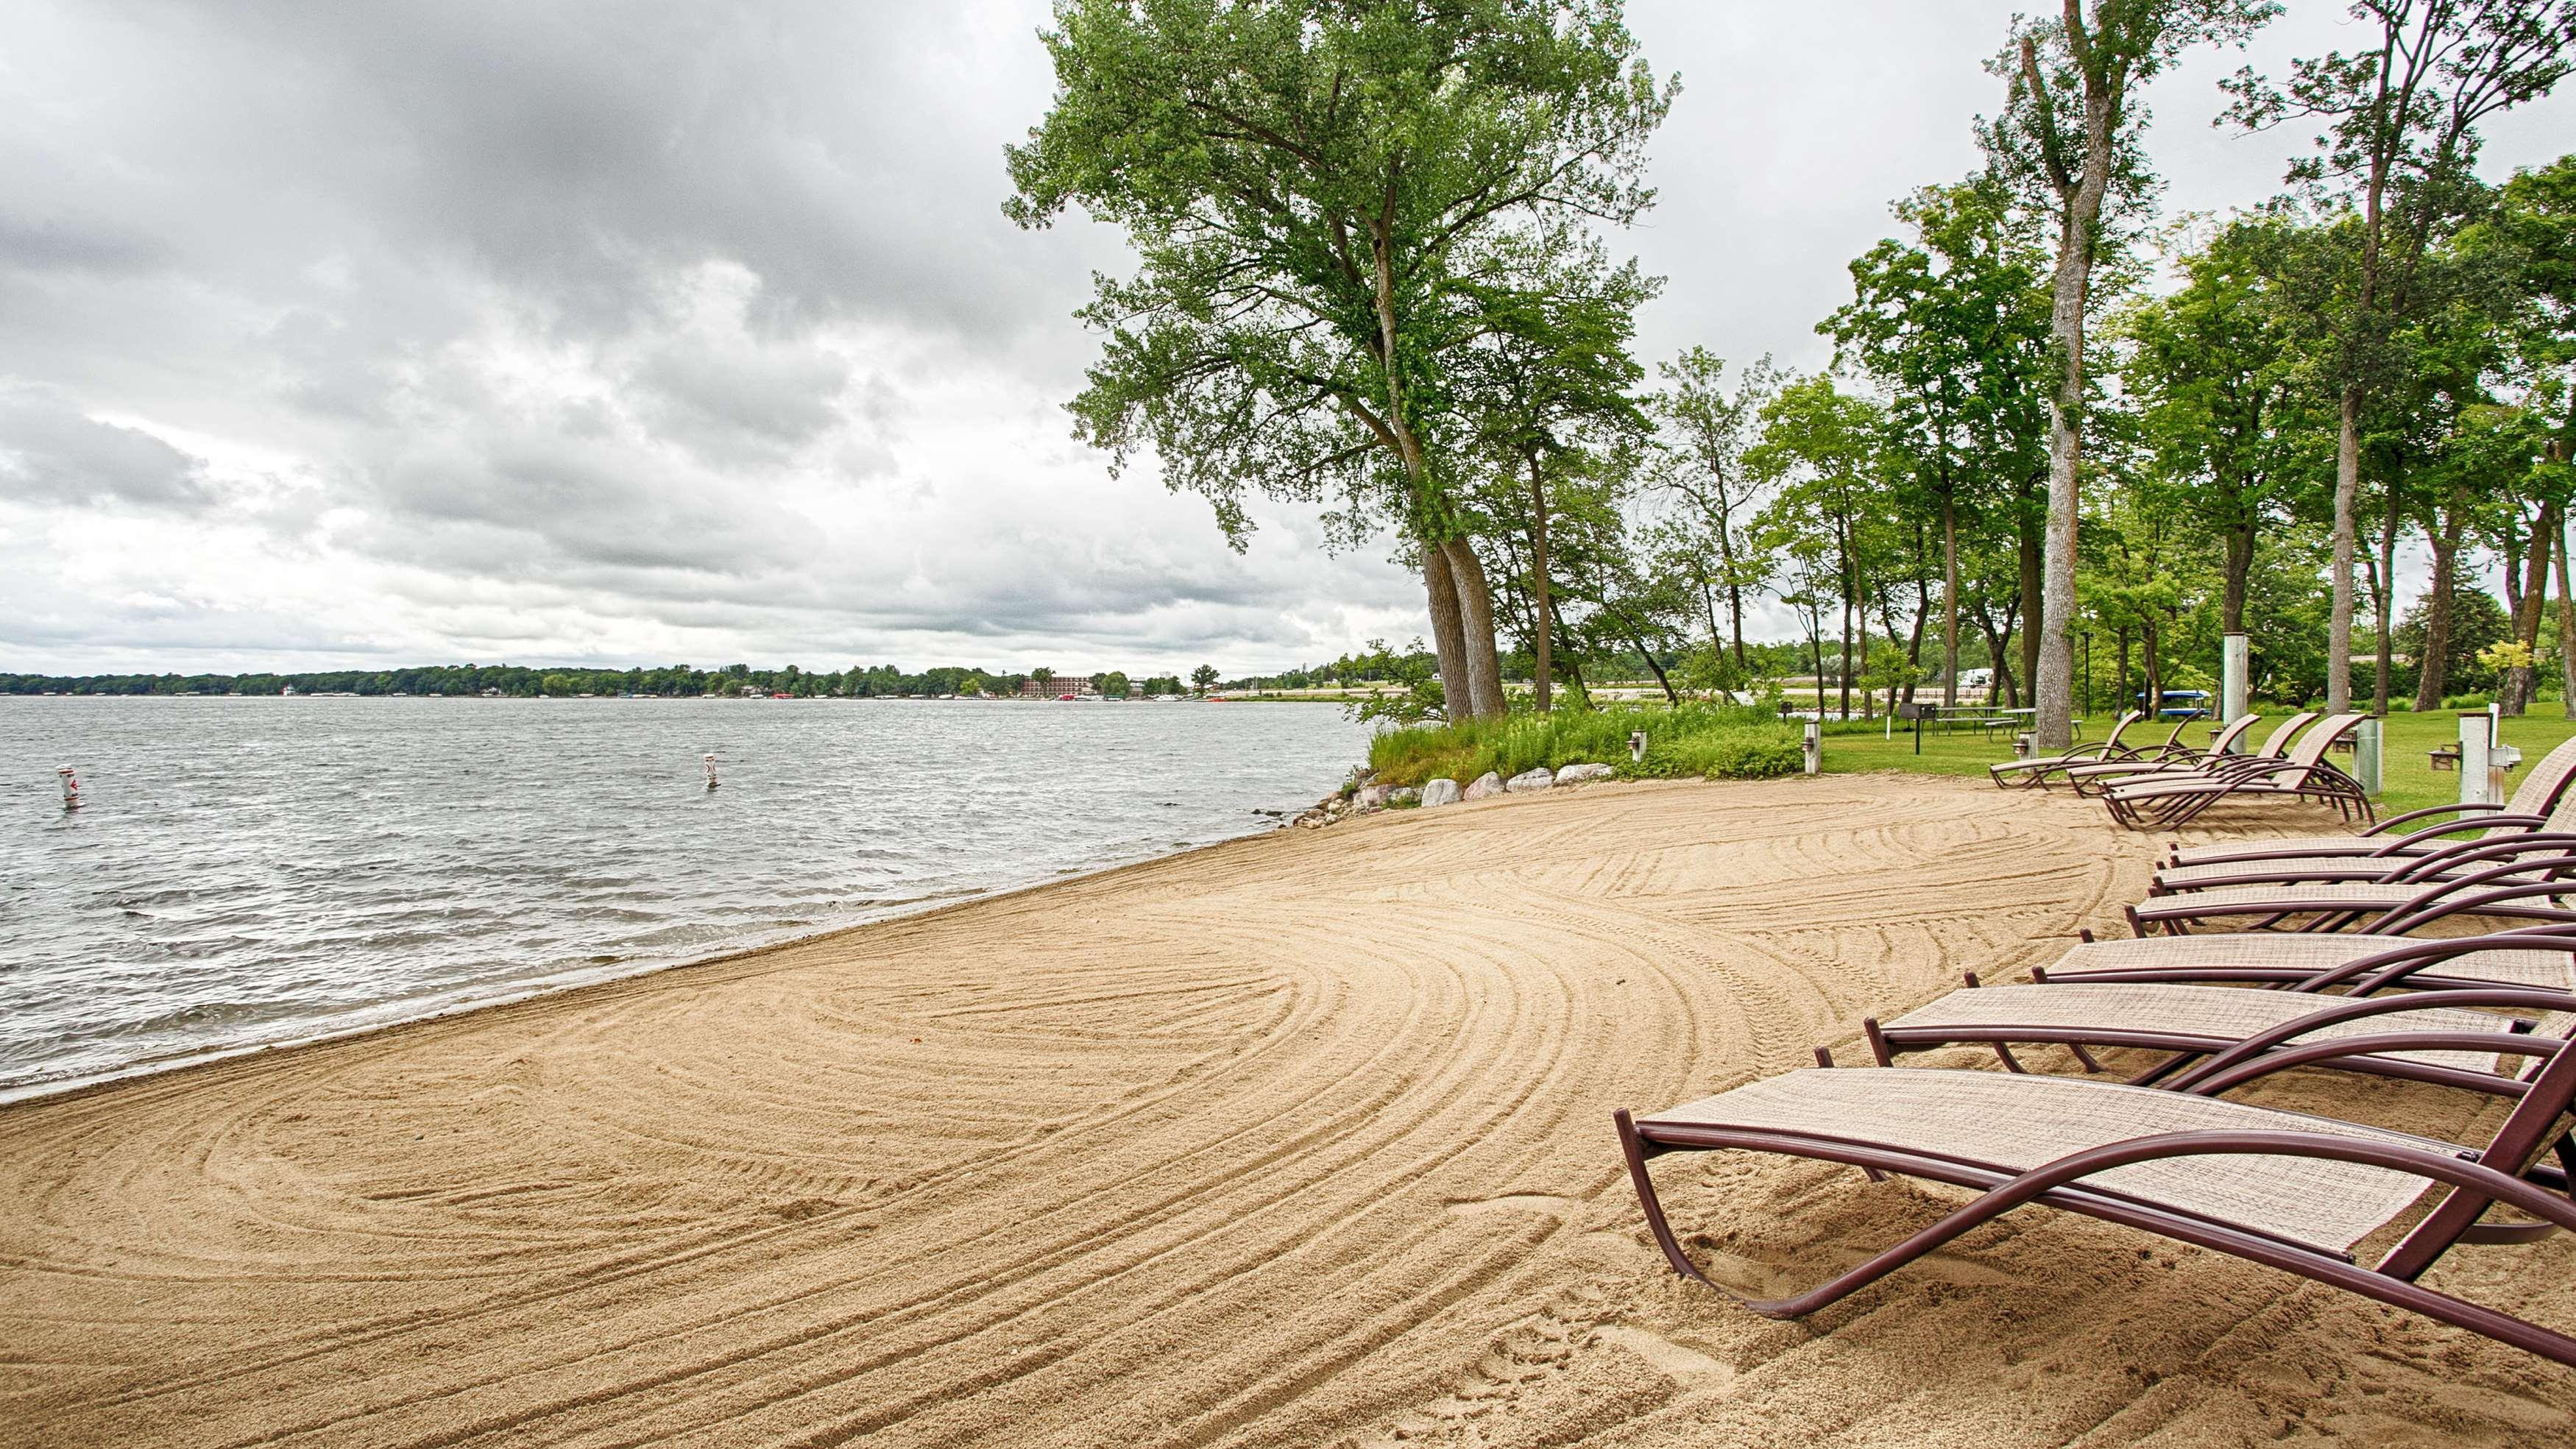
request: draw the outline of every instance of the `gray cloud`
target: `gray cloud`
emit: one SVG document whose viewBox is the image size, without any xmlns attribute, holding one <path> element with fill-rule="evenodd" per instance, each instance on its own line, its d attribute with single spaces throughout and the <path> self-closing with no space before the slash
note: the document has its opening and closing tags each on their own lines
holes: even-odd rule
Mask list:
<svg viewBox="0 0 2576 1449">
<path fill-rule="evenodd" d="M 202 461 L 139 429 L 90 419 L 64 402 L 33 390 L 0 391 L 0 494 L 18 502 L 76 505 L 124 504 L 142 508 L 192 510 L 209 506 L 213 495 L 204 482 Z"/>
<path fill-rule="evenodd" d="M 1119 238 L 1079 221 L 1025 234 L 1003 220 L 1001 150 L 1039 117 L 1051 93 L 1040 0 L 949 6 L 811 0 L 677 9 L 640 0 L 426 0 L 351 6 L 276 0 L 32 0 L 12 8 L 9 65 L 0 71 L 0 668 L 187 667 L 423 658 L 1053 660 L 1059 665 L 1274 664 L 1423 632 L 1419 585 L 1369 552 L 1327 557 L 1312 517 L 1270 511 L 1248 557 L 1226 551 L 1202 501 L 1161 493 L 1149 467 L 1112 481 L 1060 412 L 1097 345 L 1070 320 L 1093 271 L 1125 268 Z M 1659 69 L 1684 73 L 1688 89 L 1650 159 L 1662 206 L 1620 244 L 1672 279 L 1640 330 L 1649 357 L 1690 344 L 1815 366 L 1826 354 L 1811 325 L 1845 296 L 1843 261 L 1889 230 L 1888 202 L 1974 165 L 1967 118 L 1995 100 L 1979 62 L 2001 37 L 2011 4 L 1746 7 L 1632 0 L 1631 21 Z M 2296 139 L 2213 133 L 2215 56 L 2156 87 L 2170 207 L 2208 208 L 2267 195 Z M 2571 112 L 2561 99 L 2492 128 L 2496 167 L 2555 154 Z M 2336 6 L 2305 0 L 2261 43 L 2264 66 L 2339 41 Z"/>
</svg>

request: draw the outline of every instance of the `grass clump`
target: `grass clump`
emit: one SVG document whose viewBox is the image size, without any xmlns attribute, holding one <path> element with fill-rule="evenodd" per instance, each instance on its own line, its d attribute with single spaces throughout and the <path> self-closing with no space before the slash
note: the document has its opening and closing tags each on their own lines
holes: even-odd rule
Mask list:
<svg viewBox="0 0 2576 1449">
<path fill-rule="evenodd" d="M 1673 708 L 1638 706 L 1516 714 L 1500 719 L 1384 730 L 1371 741 L 1370 765 L 1378 781 L 1415 786 L 1437 777 L 1469 782 L 1490 770 L 1507 778 L 1541 765 L 1552 769 L 1583 762 L 1610 764 L 1624 777 L 1766 778 L 1794 773 L 1803 765 L 1799 732 L 1767 709 L 1694 705 Z M 1631 762 L 1627 737 L 1639 729 L 1647 733 L 1648 749 L 1643 762 Z"/>
</svg>

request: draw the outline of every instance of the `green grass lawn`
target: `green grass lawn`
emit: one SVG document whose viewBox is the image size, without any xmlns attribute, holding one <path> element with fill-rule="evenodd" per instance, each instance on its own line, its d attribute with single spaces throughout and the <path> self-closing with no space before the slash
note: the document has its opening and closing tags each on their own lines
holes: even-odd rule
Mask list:
<svg viewBox="0 0 2576 1449">
<path fill-rule="evenodd" d="M 1823 768 L 1828 774 L 1892 770 L 1985 778 L 1987 765 L 2012 757 L 2010 736 L 1999 734 L 1992 741 L 1971 730 L 1944 734 L 1926 729 L 1920 757 L 1914 754 L 1914 737 L 1901 721 L 1892 741 L 1876 733 L 1828 734 L 1823 741 Z M 2384 738 L 2383 793 L 2377 802 L 2382 815 L 2458 801 L 2457 775 L 2432 770 L 2428 753 L 2434 746 L 2458 741 L 2458 714 L 2448 710 L 2423 714 L 2397 713 L 2387 717 Z M 2545 702 L 2529 715 L 2502 721 L 2501 741 L 2522 750 L 2526 767 L 2576 731 L 2576 722 L 2564 719 L 2556 702 Z M 2267 723 L 2255 726 L 2249 741 L 2258 744 L 2269 729 L 2269 719 L 2286 717 L 2288 711 L 2266 706 Z M 2160 741 L 2169 725 L 2148 732 L 2132 726 L 2129 742 Z M 2205 728 L 2194 724 L 2184 737 L 2189 743 L 2206 743 Z M 2093 720 L 2087 736 L 2098 741 L 2108 721 Z M 2349 768 L 2351 755 L 2336 754 L 2335 760 Z M 2518 769 L 2507 780 L 2517 782 L 2522 774 Z"/>
</svg>

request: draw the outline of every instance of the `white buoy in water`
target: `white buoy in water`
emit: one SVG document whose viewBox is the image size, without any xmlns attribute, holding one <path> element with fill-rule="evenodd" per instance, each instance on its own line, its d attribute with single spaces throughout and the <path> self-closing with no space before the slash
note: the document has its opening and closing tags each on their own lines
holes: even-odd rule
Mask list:
<svg viewBox="0 0 2576 1449">
<path fill-rule="evenodd" d="M 1633 763 L 1642 763 L 1647 746 L 1647 735 L 1643 730 L 1631 732 L 1628 743 Z"/>
<path fill-rule="evenodd" d="M 707 753 L 702 756 L 705 773 L 706 789 L 713 790 L 719 787 L 715 754 Z"/>
<path fill-rule="evenodd" d="M 58 779 L 62 793 L 63 805 L 66 810 L 79 808 L 81 804 L 81 787 L 74 768 L 68 765 L 58 766 Z"/>
</svg>

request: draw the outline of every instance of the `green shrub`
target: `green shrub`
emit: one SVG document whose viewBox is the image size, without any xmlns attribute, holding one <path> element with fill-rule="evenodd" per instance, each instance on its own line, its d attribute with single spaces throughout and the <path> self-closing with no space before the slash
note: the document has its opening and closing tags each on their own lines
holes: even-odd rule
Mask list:
<svg viewBox="0 0 2576 1449">
<path fill-rule="evenodd" d="M 1627 777 L 1762 778 L 1797 772 L 1803 763 L 1798 731 L 1767 708 L 1690 705 L 1673 708 L 1637 706 L 1515 714 L 1502 719 L 1384 730 L 1372 740 L 1369 762 L 1379 781 L 1410 786 L 1441 777 L 1468 783 L 1489 770 L 1508 777 L 1542 765 L 1552 769 L 1583 762 L 1608 763 Z M 1642 764 L 1629 760 L 1628 736 L 1634 730 L 1645 730 L 1650 746 Z"/>
<path fill-rule="evenodd" d="M 2445 696 L 2441 702 L 2442 708 L 2450 710 L 2475 710 L 2484 709 L 2494 702 L 2492 695 L 2487 693 L 2466 693 L 2457 695 Z"/>
</svg>

